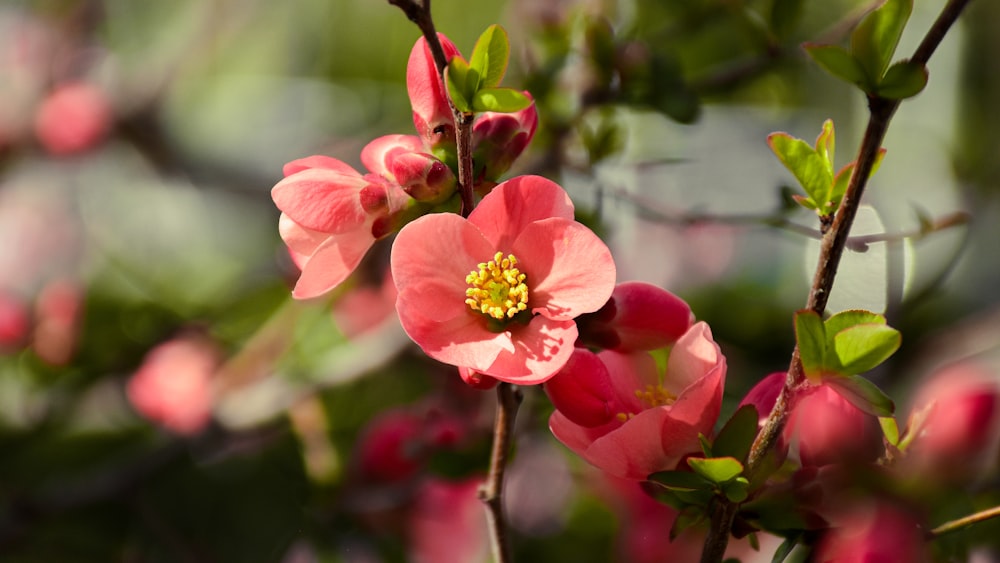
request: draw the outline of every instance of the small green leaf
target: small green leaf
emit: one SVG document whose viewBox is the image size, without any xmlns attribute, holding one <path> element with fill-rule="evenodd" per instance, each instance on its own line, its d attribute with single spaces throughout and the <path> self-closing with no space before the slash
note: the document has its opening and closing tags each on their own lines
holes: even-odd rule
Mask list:
<svg viewBox="0 0 1000 563">
<path fill-rule="evenodd" d="M 521 92 L 510 88 L 485 88 L 475 92 L 472 98 L 472 105 L 473 111 L 480 112 L 493 112 L 510 113 L 518 111 L 528 107 L 531 103 L 531 99 Z"/>
<path fill-rule="evenodd" d="M 884 435 L 888 443 L 893 446 L 897 446 L 899 443 L 899 431 L 897 422 L 895 418 L 891 416 L 883 416 L 879 418 L 879 422 Z"/>
<path fill-rule="evenodd" d="M 845 375 L 854 375 L 864 373 L 879 365 L 891 356 L 899 347 L 901 343 L 901 336 L 899 331 L 883 324 L 861 324 L 842 330 L 834 335 L 834 350 Z"/>
<path fill-rule="evenodd" d="M 879 83 L 892 58 L 904 28 L 912 11 L 913 0 L 886 0 L 883 4 L 866 15 L 852 33 L 851 42 L 851 53 L 860 63 L 874 83 Z"/>
<path fill-rule="evenodd" d="M 447 90 L 451 101 L 460 112 L 471 113 L 473 110 L 467 95 L 466 86 L 470 71 L 468 64 L 461 56 L 454 56 L 449 63 L 445 74 Z"/>
<path fill-rule="evenodd" d="M 894 409 L 894 405 L 891 399 L 872 383 L 860 375 L 846 376 L 833 376 L 825 378 L 824 382 L 832 388 L 845 399 L 864 412 L 877 416 L 892 416 Z"/>
<path fill-rule="evenodd" d="M 856 309 L 840 311 L 828 318 L 824 323 L 824 327 L 827 335 L 827 343 L 831 349 L 834 345 L 834 336 L 841 331 L 854 326 L 864 324 L 886 324 L 886 320 L 883 315 L 864 310 Z"/>
<path fill-rule="evenodd" d="M 703 434 L 699 433 L 698 437 L 701 447 L 703 453 L 706 458 L 710 458 L 715 457 L 712 452 L 712 445 L 708 438 Z"/>
<path fill-rule="evenodd" d="M 479 38 L 476 43 L 469 62 L 472 69 L 478 71 L 478 82 L 472 91 L 477 91 L 483 88 L 493 88 L 499 85 L 507 69 L 509 54 L 509 43 L 506 31 L 500 26 L 495 24 L 488 27 Z"/>
<path fill-rule="evenodd" d="M 746 459 L 758 430 L 759 414 L 754 406 L 748 404 L 738 409 L 720 430 L 713 444 L 712 449 L 714 455 L 722 457 L 732 457 L 741 461 Z"/>
<path fill-rule="evenodd" d="M 722 492 L 729 501 L 736 503 L 742 502 L 748 498 L 749 481 L 744 477 L 737 477 L 721 485 Z"/>
<path fill-rule="evenodd" d="M 696 506 L 689 506 L 680 511 L 675 520 L 669 532 L 669 537 L 672 542 L 682 532 L 687 529 L 698 524 L 707 518 L 706 512 L 702 507 Z"/>
<path fill-rule="evenodd" d="M 822 374 L 825 363 L 826 340 L 823 322 L 819 315 L 813 311 L 808 309 L 798 311 L 795 316 L 795 334 L 801 360 L 806 377 L 817 378 Z"/>
<path fill-rule="evenodd" d="M 712 482 L 718 484 L 724 483 L 740 475 L 743 470 L 743 465 L 737 459 L 730 457 L 718 457 L 714 458 L 688 458 L 687 463 L 698 474 Z"/>
<path fill-rule="evenodd" d="M 831 75 L 844 81 L 858 86 L 865 91 L 871 91 L 873 82 L 866 73 L 865 69 L 857 59 L 841 47 L 834 45 L 829 45 L 810 43 L 804 43 L 803 47 L 813 60 L 824 70 Z"/>
<path fill-rule="evenodd" d="M 928 72 L 925 66 L 907 61 L 900 61 L 889 67 L 879 84 L 877 90 L 879 96 L 889 99 L 904 99 L 914 96 L 923 90 L 928 80 Z"/>
<path fill-rule="evenodd" d="M 823 122 L 821 133 L 818 136 L 815 145 L 815 150 L 825 161 L 832 177 L 833 171 L 833 165 L 835 149 L 835 134 L 833 122 L 830 118 Z"/>
<path fill-rule="evenodd" d="M 768 143 L 772 150 L 785 166 L 796 177 L 807 194 L 820 207 L 828 200 L 832 185 L 833 175 L 826 162 L 814 148 L 804 141 L 783 133 L 772 133 L 768 138 Z"/>
<path fill-rule="evenodd" d="M 662 471 L 650 475 L 647 480 L 660 484 L 669 489 L 690 491 L 695 490 L 707 490 L 712 488 L 712 484 L 699 475 L 688 471 Z"/>
</svg>

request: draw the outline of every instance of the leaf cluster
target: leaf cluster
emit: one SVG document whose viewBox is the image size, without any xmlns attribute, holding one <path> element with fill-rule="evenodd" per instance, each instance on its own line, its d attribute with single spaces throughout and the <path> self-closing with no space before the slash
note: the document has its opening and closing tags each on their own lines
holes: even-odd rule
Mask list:
<svg viewBox="0 0 1000 563">
<path fill-rule="evenodd" d="M 500 26 L 495 24 L 488 27 L 479 38 L 476 43 L 469 62 L 458 54 L 450 60 L 446 72 L 446 84 L 449 96 L 456 109 L 464 113 L 491 112 L 512 113 L 528 107 L 532 100 L 523 93 L 510 88 L 498 87 L 506 72 L 509 60 L 509 43 L 506 31 Z"/>
</svg>

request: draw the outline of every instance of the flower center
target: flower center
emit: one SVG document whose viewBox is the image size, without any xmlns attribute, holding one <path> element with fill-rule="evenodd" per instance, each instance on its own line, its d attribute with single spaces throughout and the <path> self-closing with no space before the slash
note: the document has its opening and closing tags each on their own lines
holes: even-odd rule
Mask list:
<svg viewBox="0 0 1000 563">
<path fill-rule="evenodd" d="M 466 291 L 466 302 L 471 309 L 497 320 L 507 320 L 527 309 L 528 297 L 528 288 L 525 282 L 526 276 L 515 267 L 517 260 L 512 254 L 503 259 L 503 252 L 497 252 L 492 261 L 478 264 L 478 271 L 473 271 L 465 278 L 470 287 Z"/>
<path fill-rule="evenodd" d="M 643 389 L 637 389 L 634 393 L 637 398 L 649 408 L 671 405 L 676 401 L 677 397 L 664 388 L 662 385 L 653 385 L 649 384 Z M 636 416 L 636 413 L 621 412 L 616 414 L 616 417 L 619 421 L 624 422 Z"/>
</svg>

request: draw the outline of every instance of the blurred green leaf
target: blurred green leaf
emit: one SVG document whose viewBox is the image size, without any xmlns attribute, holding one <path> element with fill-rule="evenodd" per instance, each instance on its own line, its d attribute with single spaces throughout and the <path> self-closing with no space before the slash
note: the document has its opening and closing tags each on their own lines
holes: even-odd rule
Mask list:
<svg viewBox="0 0 1000 563">
<path fill-rule="evenodd" d="M 867 14 L 853 32 L 851 38 L 851 53 L 859 62 L 874 83 L 879 83 L 891 60 L 905 26 L 912 11 L 913 0 L 886 0 L 882 5 Z"/>
<path fill-rule="evenodd" d="M 737 477 L 723 484 L 722 485 L 722 492 L 729 501 L 736 503 L 740 503 L 747 499 L 748 495 L 749 481 L 744 477 Z"/>
<path fill-rule="evenodd" d="M 888 443 L 894 446 L 898 445 L 899 441 L 899 431 L 897 422 L 895 418 L 891 416 L 881 416 L 879 419 L 880 426 Z"/>
<path fill-rule="evenodd" d="M 507 34 L 503 27 L 495 24 L 488 27 L 479 38 L 476 43 L 469 61 L 470 68 L 476 72 L 478 77 L 477 83 L 472 91 L 477 91 L 484 88 L 494 88 L 499 85 L 507 69 L 509 53 L 509 44 Z"/>
<path fill-rule="evenodd" d="M 916 95 L 922 91 L 928 82 L 928 72 L 925 66 L 907 61 L 900 61 L 889 67 L 879 84 L 877 90 L 879 96 L 890 99 L 905 99 Z"/>
<path fill-rule="evenodd" d="M 508 88 L 486 88 L 478 91 L 473 95 L 471 108 L 474 112 L 494 112 L 509 113 L 518 111 L 528 107 L 531 103 L 531 99 L 521 92 Z"/>
<path fill-rule="evenodd" d="M 471 69 L 466 61 L 461 56 L 454 56 L 448 64 L 445 75 L 447 88 L 449 96 L 452 102 L 458 110 L 467 113 L 473 112 L 470 101 L 471 93 L 467 90 L 467 86 Z"/>
<path fill-rule="evenodd" d="M 789 37 L 795 30 L 801 18 L 803 11 L 804 0 L 774 0 L 771 7 L 770 16 L 770 26 L 773 34 L 779 38 L 784 39 Z"/>
<path fill-rule="evenodd" d="M 857 59 L 840 46 L 807 43 L 802 46 L 813 60 L 828 73 L 835 77 L 855 85 L 866 91 L 870 91 L 872 87 L 872 81 L 867 75 L 864 68 Z"/>
<path fill-rule="evenodd" d="M 712 484 L 699 475 L 689 471 L 666 471 L 654 473 L 648 477 L 648 480 L 662 485 L 670 489 L 681 490 L 706 490 L 711 489 Z"/>
</svg>

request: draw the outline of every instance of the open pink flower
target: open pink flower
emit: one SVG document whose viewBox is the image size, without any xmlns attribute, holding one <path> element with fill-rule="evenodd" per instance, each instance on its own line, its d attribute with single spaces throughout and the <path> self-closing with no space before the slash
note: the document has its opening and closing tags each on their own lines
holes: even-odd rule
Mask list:
<svg viewBox="0 0 1000 563">
<path fill-rule="evenodd" d="M 391 257 L 392 274 L 399 291 L 397 309 L 404 331 L 432 358 L 512 383 L 535 384 L 545 381 L 563 366 L 572 353 L 578 332 L 573 318 L 600 308 L 608 299 L 614 287 L 615 269 L 609 249 L 591 230 L 573 220 L 573 206 L 564 190 L 548 179 L 524 175 L 498 185 L 467 218 L 447 213 L 424 216 L 403 228 L 395 240 Z"/>
<path fill-rule="evenodd" d="M 625 354 L 614 351 L 603 351 L 599 355 L 578 347 L 564 369 L 546 383 L 546 391 L 556 408 L 549 421 L 550 431 L 565 445 L 593 465 L 615 476 L 644 481 L 653 472 L 673 469 L 685 454 L 700 451 L 698 434 L 710 435 L 720 411 L 726 368 L 726 362 L 707 325 L 701 322 L 692 326 L 674 345 L 670 353 L 665 374 L 660 373 L 652 357 L 644 352 Z"/>
</svg>

